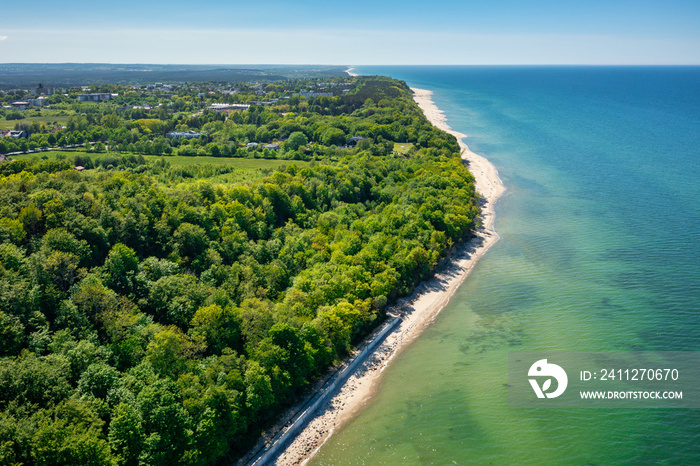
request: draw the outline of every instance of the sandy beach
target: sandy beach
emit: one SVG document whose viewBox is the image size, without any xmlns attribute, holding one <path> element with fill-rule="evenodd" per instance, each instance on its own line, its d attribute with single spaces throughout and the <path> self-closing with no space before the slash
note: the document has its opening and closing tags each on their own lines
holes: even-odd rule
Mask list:
<svg viewBox="0 0 700 466">
<path fill-rule="evenodd" d="M 440 265 L 434 277 L 418 286 L 412 295 L 401 300 L 387 312 L 401 321 L 352 373 L 344 384 L 335 390 L 335 394 L 316 410 L 316 415 L 276 459 L 275 464 L 282 465 L 305 464 L 327 439 L 367 405 L 375 391 L 383 370 L 397 354 L 414 340 L 437 316 L 483 255 L 499 238 L 493 228 L 494 218 L 493 204 L 505 190 L 494 166 L 486 159 L 470 151 L 462 141 L 465 136 L 452 130 L 446 123 L 443 112 L 433 103 L 431 90 L 413 89 L 416 102 L 433 125 L 457 137 L 460 144 L 462 156 L 476 180 L 476 188 L 481 197 L 481 226 L 470 240 L 456 247 L 454 253 Z"/>
</svg>

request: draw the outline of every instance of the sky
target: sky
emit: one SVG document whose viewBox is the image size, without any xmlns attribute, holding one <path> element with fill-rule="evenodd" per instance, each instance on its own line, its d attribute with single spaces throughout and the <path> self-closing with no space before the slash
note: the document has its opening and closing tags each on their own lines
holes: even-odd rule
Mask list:
<svg viewBox="0 0 700 466">
<path fill-rule="evenodd" d="M 334 2 L 316 0 L 274 1 L 208 0 L 204 2 L 187 2 L 180 0 L 119 1 L 85 0 L 34 0 L 20 16 L 5 14 L 0 18 L 0 63 L 66 63 L 243 64 L 413 65 L 526 64 L 666 65 L 689 64 L 700 65 L 700 0 L 531 0 L 431 0 L 361 0 Z"/>
</svg>

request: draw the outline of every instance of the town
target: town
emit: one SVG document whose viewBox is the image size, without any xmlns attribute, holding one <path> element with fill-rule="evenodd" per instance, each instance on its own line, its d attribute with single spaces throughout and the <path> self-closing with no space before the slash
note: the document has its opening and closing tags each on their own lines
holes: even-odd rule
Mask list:
<svg viewBox="0 0 700 466">
<path fill-rule="evenodd" d="M 233 85 L 226 83 L 173 84 L 155 83 L 138 86 L 96 85 L 59 89 L 38 84 L 37 88 L 0 91 L 1 110 L 0 131 L 0 154 L 35 152 L 56 148 L 72 148 L 83 146 L 92 151 L 102 152 L 106 149 L 122 153 L 129 152 L 151 155 L 198 155 L 277 158 L 269 151 L 279 151 L 291 131 L 275 131 L 280 120 L 291 119 L 306 112 L 317 112 L 332 115 L 343 111 L 338 104 L 338 99 L 351 93 L 356 83 L 352 78 L 331 78 L 324 82 L 319 79 Z M 361 138 L 343 135 L 336 131 L 326 137 L 326 141 L 339 146 L 354 145 Z M 234 134 L 228 130 L 224 136 L 220 134 L 226 120 L 247 125 Z M 271 127 L 261 128 L 259 116 L 263 110 Z M 306 158 L 304 153 L 286 155 L 292 158 Z M 252 121 L 239 113 L 250 110 Z"/>
</svg>

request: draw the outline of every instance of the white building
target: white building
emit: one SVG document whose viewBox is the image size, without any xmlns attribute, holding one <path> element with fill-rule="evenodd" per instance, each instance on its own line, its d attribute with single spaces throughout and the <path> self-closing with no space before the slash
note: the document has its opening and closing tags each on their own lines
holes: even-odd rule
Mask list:
<svg viewBox="0 0 700 466">
<path fill-rule="evenodd" d="M 244 104 L 235 104 L 213 103 L 207 109 L 219 112 L 226 111 L 241 111 L 249 109 L 250 105 Z"/>
<path fill-rule="evenodd" d="M 98 102 L 102 101 L 111 100 L 119 94 L 103 93 L 91 93 L 89 94 L 80 94 L 77 98 L 81 101 L 85 101 Z"/>
</svg>

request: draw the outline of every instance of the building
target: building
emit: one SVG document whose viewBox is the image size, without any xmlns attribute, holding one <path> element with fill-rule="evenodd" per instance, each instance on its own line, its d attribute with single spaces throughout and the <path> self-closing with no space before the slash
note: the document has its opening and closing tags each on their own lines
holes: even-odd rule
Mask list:
<svg viewBox="0 0 700 466">
<path fill-rule="evenodd" d="M 11 137 L 16 139 L 23 138 L 28 139 L 29 135 L 26 131 L 20 130 L 22 131 L 12 130 L 6 134 L 7 137 Z"/>
<path fill-rule="evenodd" d="M 361 136 L 353 136 L 346 141 L 346 145 L 350 147 L 354 147 L 358 142 L 368 138 Z"/>
<path fill-rule="evenodd" d="M 228 111 L 243 111 L 249 109 L 251 105 L 243 104 L 235 104 L 213 103 L 207 109 L 219 112 Z"/>
<path fill-rule="evenodd" d="M 254 91 L 257 94 L 255 95 L 262 96 L 266 94 L 266 93 L 263 88 L 264 86 L 264 84 L 257 84 L 255 85 L 250 87 L 250 89 Z"/>
<path fill-rule="evenodd" d="M 38 97 L 40 98 L 32 99 L 28 99 L 28 103 L 32 106 L 40 107 L 49 105 L 49 100 L 45 97 Z"/>
<path fill-rule="evenodd" d="M 26 110 L 30 107 L 30 103 L 27 101 L 20 101 L 16 102 L 12 102 L 12 108 L 15 110 Z"/>
<path fill-rule="evenodd" d="M 280 147 L 280 145 L 275 143 L 270 143 L 272 144 L 267 144 L 263 145 L 264 150 L 265 149 L 274 150 L 278 150 Z"/>
<path fill-rule="evenodd" d="M 166 133 L 166 137 L 170 139 L 179 138 L 191 139 L 198 138 L 202 136 L 208 136 L 208 133 L 204 132 L 205 133 L 190 131 L 188 132 L 172 132 Z"/>
<path fill-rule="evenodd" d="M 91 93 L 89 94 L 81 94 L 77 97 L 80 101 L 99 102 L 108 100 L 112 100 L 118 94 L 104 93 Z"/>
<path fill-rule="evenodd" d="M 330 93 L 326 92 L 303 91 L 299 93 L 294 95 L 298 95 L 309 98 L 312 97 L 323 97 L 321 96 L 329 97 L 333 97 L 334 95 L 331 91 Z"/>
<path fill-rule="evenodd" d="M 31 95 L 54 95 L 56 91 L 55 92 L 55 88 L 51 87 L 45 87 L 40 83 L 38 87 L 30 91 Z"/>
</svg>

